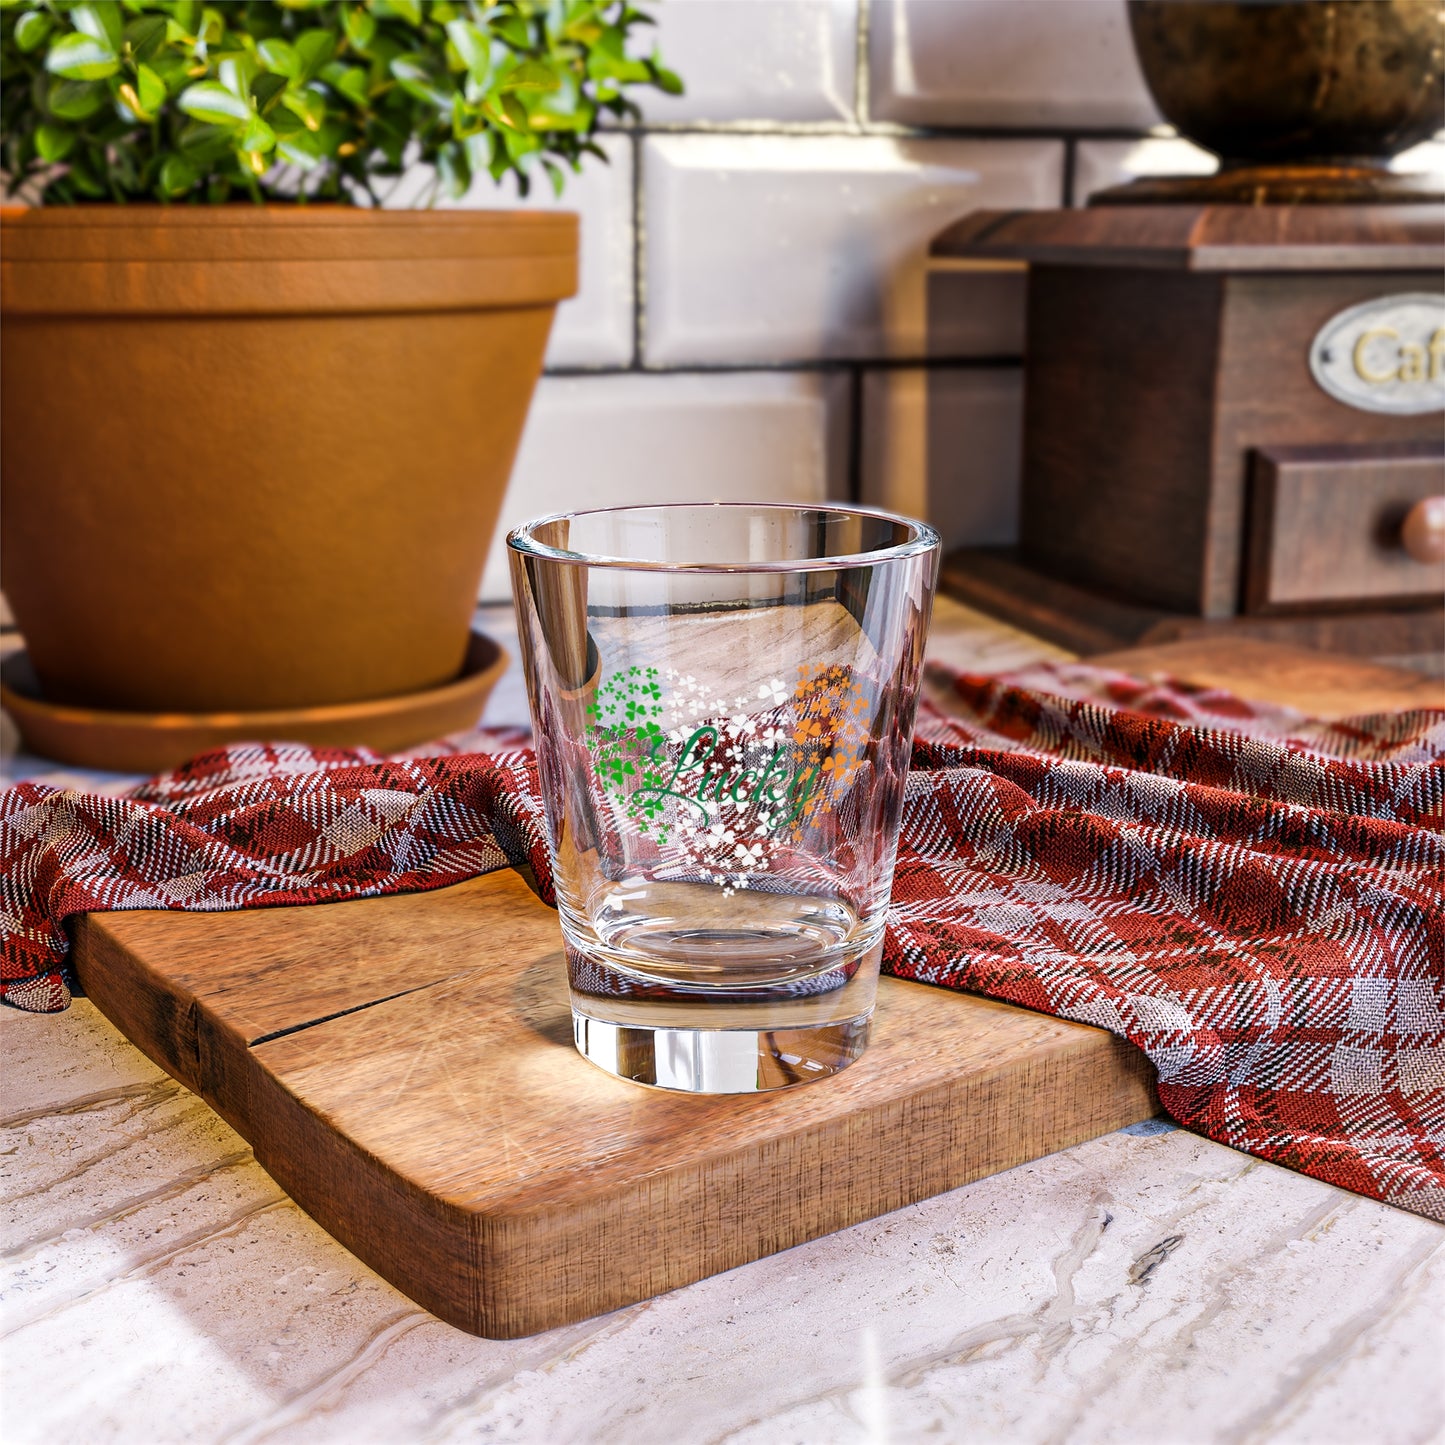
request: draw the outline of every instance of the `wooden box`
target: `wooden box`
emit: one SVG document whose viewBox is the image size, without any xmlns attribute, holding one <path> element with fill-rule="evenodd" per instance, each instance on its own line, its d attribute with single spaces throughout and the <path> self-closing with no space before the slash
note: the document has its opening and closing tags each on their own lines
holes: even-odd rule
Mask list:
<svg viewBox="0 0 1445 1445">
<path fill-rule="evenodd" d="M 952 590 L 1001 612 L 1029 625 L 1078 646 L 1080 621 L 1096 626 L 1098 646 L 1178 635 L 1191 620 L 1309 644 L 1407 655 L 1442 646 L 1441 568 L 1412 560 L 1399 543 L 1399 519 L 1410 500 L 1444 492 L 1445 328 L 1408 345 L 1416 411 L 1383 412 L 1362 384 L 1360 398 L 1326 388 L 1311 361 L 1333 320 L 1385 297 L 1415 296 L 1424 316 L 1441 287 L 1445 214 L 1436 206 L 1268 207 L 1174 205 L 1057 212 L 978 213 L 936 240 L 935 255 L 1021 259 L 1030 262 L 1020 532 L 1017 553 L 958 556 L 945 574 Z M 1050 585 L 1061 586 L 1052 627 L 1039 600 Z M 1372 350 L 1366 375 L 1387 374 Z M 1381 327 L 1367 344 L 1388 344 L 1389 327 Z M 1334 568 L 1328 585 L 1313 574 Z"/>
</svg>

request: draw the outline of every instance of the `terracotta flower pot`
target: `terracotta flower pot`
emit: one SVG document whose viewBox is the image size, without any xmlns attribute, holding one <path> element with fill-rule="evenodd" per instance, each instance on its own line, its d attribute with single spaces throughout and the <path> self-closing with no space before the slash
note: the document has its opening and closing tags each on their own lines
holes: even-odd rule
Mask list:
<svg viewBox="0 0 1445 1445">
<path fill-rule="evenodd" d="M 479 580 L 558 301 L 576 290 L 577 217 L 569 214 L 469 211 L 384 213 L 321 207 L 114 207 L 6 211 L 0 224 L 0 384 L 3 535 L 0 575 L 47 701 L 132 711 L 277 710 L 391 697 L 450 683 L 462 668 Z"/>
</svg>

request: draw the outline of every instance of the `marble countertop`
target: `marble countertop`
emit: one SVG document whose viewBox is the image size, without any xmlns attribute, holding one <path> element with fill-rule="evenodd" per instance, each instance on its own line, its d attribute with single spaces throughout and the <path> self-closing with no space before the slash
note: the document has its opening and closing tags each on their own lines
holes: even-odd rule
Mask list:
<svg viewBox="0 0 1445 1445">
<path fill-rule="evenodd" d="M 255 1162 L 246 1144 L 199 1100 L 155 1068 L 83 999 L 60 1016 L 0 1010 L 0 1191 L 5 1201 L 0 1279 L 0 1431 L 8 1445 L 119 1442 L 583 1442 L 847 1445 L 851 1442 L 1293 1442 L 1386 1445 L 1445 1440 L 1445 1227 L 1286 1171 L 1156 1121 L 1101 1138 L 599 1319 L 514 1342 L 476 1340 L 421 1311 L 310 1222 Z M 945 602 L 934 627 L 933 654 L 993 671 L 1051 654 L 1046 646 Z M 7 774 L 115 788 L 126 780 L 64 771 L 18 755 L 10 731 L 1 739 Z M 489 704 L 489 721 L 514 721 L 524 707 L 514 669 Z M 500 610 L 482 620 L 496 634 L 509 624 Z"/>
</svg>

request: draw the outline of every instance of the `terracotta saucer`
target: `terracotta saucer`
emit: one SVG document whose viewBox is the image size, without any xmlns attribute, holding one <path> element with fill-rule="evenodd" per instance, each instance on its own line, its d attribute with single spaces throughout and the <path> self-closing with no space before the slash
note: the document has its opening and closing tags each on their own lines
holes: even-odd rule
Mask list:
<svg viewBox="0 0 1445 1445">
<path fill-rule="evenodd" d="M 508 663 L 507 655 L 492 639 L 473 631 L 461 676 L 453 682 L 418 692 L 347 704 L 254 712 L 158 713 L 107 711 L 43 701 L 26 653 L 18 650 L 0 662 L 0 703 L 16 723 L 27 751 L 75 766 L 147 774 L 171 768 L 200 752 L 232 742 L 258 740 L 341 746 L 364 746 L 387 753 L 475 726 L 486 700 Z"/>
</svg>

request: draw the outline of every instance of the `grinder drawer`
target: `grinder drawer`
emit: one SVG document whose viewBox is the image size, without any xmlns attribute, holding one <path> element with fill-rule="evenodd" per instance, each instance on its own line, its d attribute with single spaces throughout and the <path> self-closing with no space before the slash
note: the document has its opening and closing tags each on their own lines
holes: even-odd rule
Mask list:
<svg viewBox="0 0 1445 1445">
<path fill-rule="evenodd" d="M 1438 601 L 1445 586 L 1445 567 L 1433 535 L 1422 544 L 1421 525 L 1426 516 L 1438 521 L 1439 511 L 1429 511 L 1429 498 L 1445 498 L 1445 446 L 1434 443 L 1372 444 L 1358 446 L 1270 447 L 1252 453 L 1250 521 L 1246 546 L 1244 610 L 1257 614 L 1298 608 L 1398 601 L 1402 603 Z M 1411 551 L 1402 532 L 1407 517 L 1417 508 L 1408 533 Z"/>
</svg>

